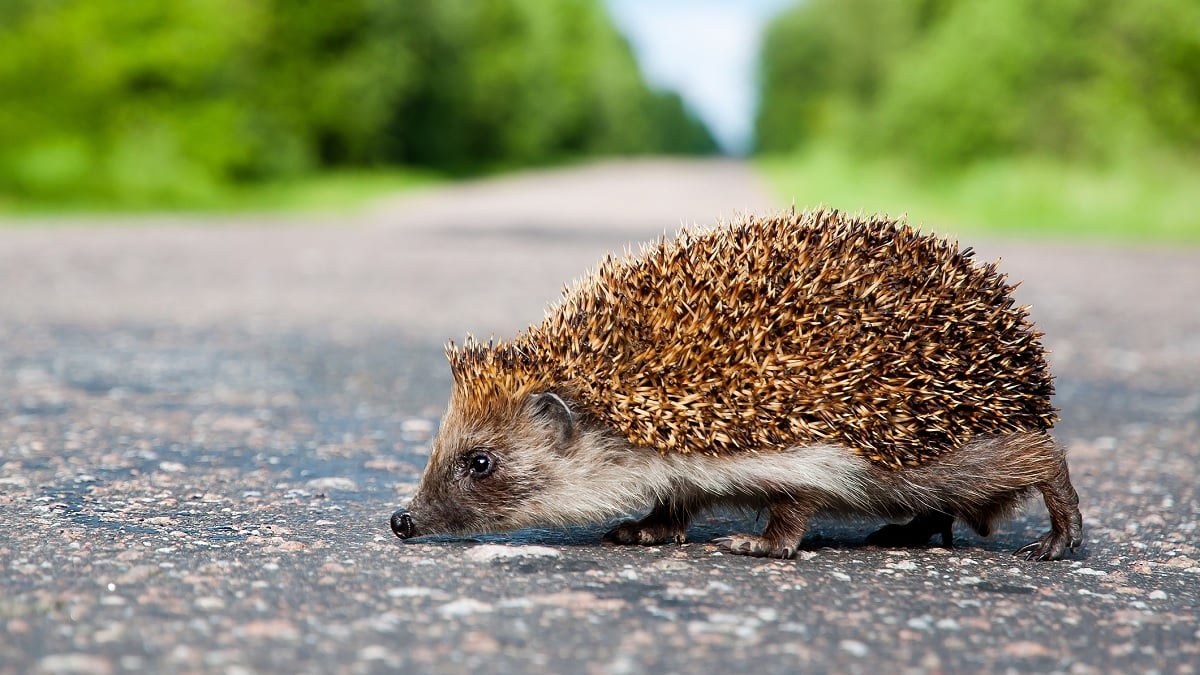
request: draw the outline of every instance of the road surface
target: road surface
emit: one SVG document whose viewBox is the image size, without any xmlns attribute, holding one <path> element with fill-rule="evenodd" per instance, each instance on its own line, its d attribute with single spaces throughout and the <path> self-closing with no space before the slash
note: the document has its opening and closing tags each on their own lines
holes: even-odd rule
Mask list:
<svg viewBox="0 0 1200 675">
<path fill-rule="evenodd" d="M 450 186 L 388 200 L 360 213 L 322 217 L 73 219 L 0 228 L 0 672 L 342 673 L 404 672 L 980 672 L 1011 671 L 1195 673 L 1200 662 L 1200 310 L 1200 249 L 1125 249 L 1074 243 L 971 241 L 985 258 L 1000 257 L 1046 336 L 1058 378 L 1059 438 L 1067 445 L 1087 531 L 1085 547 L 1070 561 L 1036 564 L 1008 553 L 1046 529 L 1045 508 L 1036 503 L 986 541 L 959 529 L 955 549 L 881 550 L 862 544 L 875 522 L 817 521 L 796 561 L 768 561 L 721 554 L 708 540 L 750 522 L 724 514 L 698 522 L 687 545 L 620 549 L 597 545 L 602 526 L 406 545 L 389 532 L 388 517 L 413 491 L 450 385 L 440 345 L 465 334 L 506 336 L 537 320 L 562 287 L 612 250 L 773 203 L 751 171 L 739 163 L 650 161 L 602 163 Z"/>
</svg>

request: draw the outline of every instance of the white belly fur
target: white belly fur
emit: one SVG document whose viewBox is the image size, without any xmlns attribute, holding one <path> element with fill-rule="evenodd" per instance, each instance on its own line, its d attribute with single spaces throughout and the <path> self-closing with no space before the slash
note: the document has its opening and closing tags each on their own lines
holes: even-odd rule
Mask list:
<svg viewBox="0 0 1200 675">
<path fill-rule="evenodd" d="M 873 501 L 869 461 L 846 449 L 835 446 L 805 446 L 786 450 L 715 457 L 708 455 L 653 454 L 647 470 L 662 476 L 653 482 L 658 483 L 669 476 L 675 486 L 699 493 L 726 498 L 766 496 L 771 492 L 790 492 L 825 496 L 849 506 L 857 505 L 865 508 Z"/>
<path fill-rule="evenodd" d="M 848 449 L 833 445 L 798 446 L 790 449 L 722 455 L 659 453 L 648 449 L 631 447 L 621 438 L 608 434 L 591 438 L 588 450 L 594 462 L 566 461 L 556 465 L 559 489 L 540 495 L 543 506 L 535 510 L 558 522 L 593 522 L 597 519 L 641 511 L 657 502 L 708 505 L 731 505 L 760 508 L 779 498 L 804 499 L 818 512 L 860 513 L 896 518 L 931 510 L 954 511 L 960 507 L 981 508 L 999 497 L 1011 500 L 1041 479 L 1030 459 L 1053 451 L 1054 443 L 1042 432 L 974 440 L 968 446 L 926 465 L 893 471 L 872 465 L 870 461 Z"/>
</svg>

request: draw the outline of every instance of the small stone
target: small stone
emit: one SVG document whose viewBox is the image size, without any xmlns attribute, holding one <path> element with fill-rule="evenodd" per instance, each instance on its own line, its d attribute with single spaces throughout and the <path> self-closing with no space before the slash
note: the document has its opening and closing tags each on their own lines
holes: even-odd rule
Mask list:
<svg viewBox="0 0 1200 675">
<path fill-rule="evenodd" d="M 1050 656 L 1054 653 L 1049 648 L 1039 643 L 1031 641 L 1017 641 L 1009 644 L 1004 647 L 1004 653 L 1009 656 L 1020 658 L 1032 658 Z"/>
<path fill-rule="evenodd" d="M 472 614 L 491 612 L 493 608 L 490 604 L 469 598 L 463 598 L 443 605 L 438 609 L 438 613 L 444 618 L 455 618 L 468 616 Z"/>
<path fill-rule="evenodd" d="M 343 477 L 325 477 L 310 480 L 305 484 L 309 489 L 327 492 L 331 491 L 358 492 L 358 487 L 355 481 L 349 478 Z"/>
<path fill-rule="evenodd" d="M 425 597 L 440 596 L 445 594 L 436 589 L 421 587 L 394 587 L 387 590 L 387 596 L 394 598 L 406 598 Z"/>
<path fill-rule="evenodd" d="M 331 561 L 325 563 L 320 567 L 319 571 L 329 575 L 340 574 L 344 574 L 347 570 L 346 566 L 336 562 Z"/>
<path fill-rule="evenodd" d="M 289 621 L 281 619 L 262 620 L 251 621 L 235 631 L 247 637 L 283 640 L 297 640 L 300 636 L 300 632 L 296 625 Z"/>
<path fill-rule="evenodd" d="M 469 549 L 465 555 L 467 559 L 476 562 L 491 562 L 497 560 L 517 558 L 558 558 L 562 555 L 557 549 L 541 546 L 511 546 L 492 544 L 484 544 Z"/>
<path fill-rule="evenodd" d="M 225 603 L 221 598 L 210 596 L 203 596 L 196 599 L 193 604 L 198 609 L 206 611 L 214 611 L 222 609 L 225 607 Z"/>
<path fill-rule="evenodd" d="M 501 600 L 496 603 L 496 606 L 502 609 L 528 609 L 534 607 L 535 603 L 529 598 L 524 597 L 520 598 L 513 598 Z"/>
<path fill-rule="evenodd" d="M 906 622 L 907 626 L 912 629 L 926 631 L 931 627 L 928 619 L 924 617 L 914 617 Z"/>
<path fill-rule="evenodd" d="M 1148 598 L 1152 600 L 1163 600 L 1167 599 L 1167 595 L 1164 591 L 1160 590 L 1155 590 L 1149 593 Z"/>
<path fill-rule="evenodd" d="M 105 658 L 93 655 L 77 653 L 47 655 L 40 660 L 39 667 L 41 671 L 53 673 L 83 673 L 99 675 L 105 675 L 112 672 L 112 664 Z"/>
<path fill-rule="evenodd" d="M 583 591 L 567 591 L 554 593 L 529 595 L 527 599 L 533 604 L 547 606 L 555 606 L 579 610 L 618 610 L 626 606 L 626 602 L 616 598 L 599 598 L 591 593 Z"/>
<path fill-rule="evenodd" d="M 369 645 L 360 649 L 358 653 L 358 659 L 364 661 L 383 661 L 388 659 L 394 649 L 381 645 Z"/>
<path fill-rule="evenodd" d="M 864 657 L 869 653 L 869 649 L 867 645 L 861 642 L 854 640 L 843 640 L 838 643 L 840 649 L 860 658 Z"/>
</svg>

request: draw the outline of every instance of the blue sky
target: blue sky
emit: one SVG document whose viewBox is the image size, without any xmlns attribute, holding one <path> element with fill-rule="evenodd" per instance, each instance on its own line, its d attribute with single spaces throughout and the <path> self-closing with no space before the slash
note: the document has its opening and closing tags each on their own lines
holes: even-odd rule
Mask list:
<svg viewBox="0 0 1200 675">
<path fill-rule="evenodd" d="M 789 0 L 605 0 L 613 19 L 632 45 L 644 74 L 653 86 L 678 91 L 689 105 L 709 126 L 725 149 L 735 152 L 745 151 L 751 142 L 756 96 L 756 60 L 766 22 L 779 11 L 795 3 Z"/>
</svg>

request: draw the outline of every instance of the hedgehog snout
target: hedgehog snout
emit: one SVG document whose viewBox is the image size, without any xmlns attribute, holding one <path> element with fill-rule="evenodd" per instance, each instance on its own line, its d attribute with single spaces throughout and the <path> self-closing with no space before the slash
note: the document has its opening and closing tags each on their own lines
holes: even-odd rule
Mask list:
<svg viewBox="0 0 1200 675">
<path fill-rule="evenodd" d="M 414 536 L 416 530 L 414 521 L 408 510 L 404 509 L 399 509 L 392 514 L 390 521 L 391 528 L 395 535 L 401 539 L 408 539 Z"/>
</svg>

